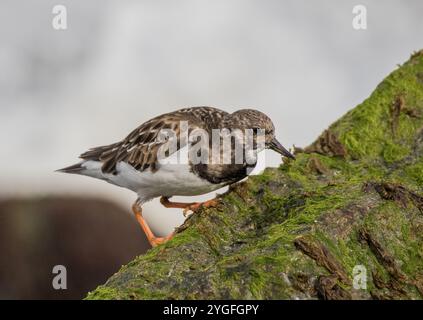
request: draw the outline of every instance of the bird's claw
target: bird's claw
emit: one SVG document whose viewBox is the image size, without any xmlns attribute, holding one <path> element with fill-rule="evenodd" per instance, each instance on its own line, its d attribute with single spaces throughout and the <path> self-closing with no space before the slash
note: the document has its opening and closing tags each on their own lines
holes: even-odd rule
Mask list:
<svg viewBox="0 0 423 320">
<path fill-rule="evenodd" d="M 203 207 L 204 208 L 214 207 L 218 204 L 218 200 L 217 199 L 213 199 L 203 202 L 198 202 L 191 204 L 184 208 L 183 213 L 184 217 L 186 217 L 191 213 L 189 212 L 194 213 Z"/>
<path fill-rule="evenodd" d="M 189 205 L 183 209 L 183 214 L 185 218 L 190 214 L 194 213 L 197 209 L 198 210 L 201 205 L 201 203 L 194 203 Z"/>
</svg>

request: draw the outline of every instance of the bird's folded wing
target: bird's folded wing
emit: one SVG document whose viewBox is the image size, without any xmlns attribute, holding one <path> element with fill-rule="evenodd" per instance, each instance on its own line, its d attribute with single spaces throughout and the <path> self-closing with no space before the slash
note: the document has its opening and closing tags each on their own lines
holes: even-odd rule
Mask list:
<svg viewBox="0 0 423 320">
<path fill-rule="evenodd" d="M 105 146 L 95 147 L 79 156 L 84 160 L 102 161 L 102 171 L 105 173 L 116 173 L 116 164 L 122 161 L 129 164 L 139 171 L 143 171 L 149 168 L 153 171 L 156 169 L 158 153 L 160 147 L 167 143 L 173 142 L 172 139 L 177 139 L 176 148 L 170 149 L 171 153 L 166 155 L 169 156 L 184 146 L 180 141 L 182 121 L 186 121 L 188 132 L 200 127 L 196 118 L 191 119 L 186 114 L 166 114 L 152 119 L 144 123 L 130 133 L 126 138 L 119 142 Z M 165 132 L 169 132 L 170 129 L 173 135 L 161 135 Z"/>
</svg>

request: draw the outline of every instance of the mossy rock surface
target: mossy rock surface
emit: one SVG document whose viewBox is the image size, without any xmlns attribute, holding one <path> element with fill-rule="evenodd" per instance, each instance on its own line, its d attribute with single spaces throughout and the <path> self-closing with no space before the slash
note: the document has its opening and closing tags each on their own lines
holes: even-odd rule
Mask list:
<svg viewBox="0 0 423 320">
<path fill-rule="evenodd" d="M 172 240 L 151 250 L 125 266 L 108 280 L 106 284 L 89 293 L 87 299 L 352 299 L 423 299 L 423 51 L 419 51 L 387 77 L 366 100 L 333 124 L 310 146 L 296 152 L 297 160 L 286 162 L 278 168 L 266 169 L 264 173 L 232 187 L 229 192 L 221 196 L 219 207 L 203 209 L 187 220 Z M 367 289 L 354 289 L 354 273 L 358 271 L 367 273 Z"/>
</svg>

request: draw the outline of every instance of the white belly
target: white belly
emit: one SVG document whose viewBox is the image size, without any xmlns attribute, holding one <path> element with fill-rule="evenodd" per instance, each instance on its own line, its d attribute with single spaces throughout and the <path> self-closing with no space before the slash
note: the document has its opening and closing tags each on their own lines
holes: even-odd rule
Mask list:
<svg viewBox="0 0 423 320">
<path fill-rule="evenodd" d="M 117 171 L 117 175 L 109 174 L 105 174 L 101 172 L 101 163 L 97 161 L 86 161 L 83 165 L 86 169 L 82 174 L 104 180 L 108 182 L 131 190 L 137 193 L 141 201 L 144 202 L 159 196 L 191 196 L 204 194 L 221 188 L 224 184 L 213 184 L 199 177 L 190 171 L 190 166 L 187 164 L 158 164 L 158 170 L 154 173 L 149 169 L 143 172 L 136 171 L 131 165 L 124 162 L 119 162 L 116 167 Z"/>
</svg>

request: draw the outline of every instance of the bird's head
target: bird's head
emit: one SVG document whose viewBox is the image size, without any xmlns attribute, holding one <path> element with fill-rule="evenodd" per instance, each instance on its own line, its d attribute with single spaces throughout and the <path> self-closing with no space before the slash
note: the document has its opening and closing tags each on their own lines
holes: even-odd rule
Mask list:
<svg viewBox="0 0 423 320">
<path fill-rule="evenodd" d="M 285 148 L 282 145 L 275 137 L 275 130 L 274 125 L 272 121 L 268 116 L 261 112 L 257 110 L 251 109 L 243 109 L 235 112 L 229 115 L 224 124 L 230 128 L 234 128 L 242 130 L 251 129 L 256 132 L 260 129 L 264 130 L 265 138 L 265 148 L 273 150 L 282 155 L 295 160 L 295 156 L 292 154 Z"/>
</svg>

